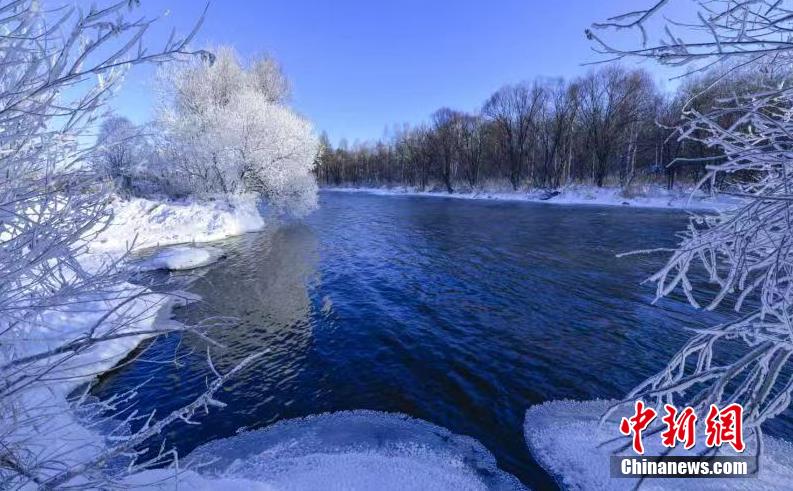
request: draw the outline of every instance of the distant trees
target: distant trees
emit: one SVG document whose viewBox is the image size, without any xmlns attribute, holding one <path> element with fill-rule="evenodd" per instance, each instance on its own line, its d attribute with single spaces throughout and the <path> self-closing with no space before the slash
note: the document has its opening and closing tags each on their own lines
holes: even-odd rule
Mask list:
<svg viewBox="0 0 793 491">
<path fill-rule="evenodd" d="M 540 124 L 537 135 L 541 152 L 542 164 L 539 175 L 542 179 L 538 184 L 543 187 L 557 187 L 563 182 L 569 181 L 573 147 L 574 125 L 579 114 L 581 104 L 579 99 L 580 83 L 566 84 L 560 79 L 550 82 L 547 86 L 547 103 L 541 107 Z"/>
<path fill-rule="evenodd" d="M 310 123 L 283 104 L 289 98 L 289 86 L 277 63 L 268 58 L 260 58 L 245 67 L 231 48 L 219 48 L 214 55 L 185 65 L 172 66 L 162 74 L 165 100 L 160 109 L 157 122 L 162 131 L 158 145 L 161 163 L 168 181 L 180 187 L 183 193 L 202 195 L 256 193 L 277 208 L 300 214 L 316 206 L 316 182 L 312 172 L 319 149 L 319 142 Z"/>
<path fill-rule="evenodd" d="M 530 87 L 526 83 L 512 86 L 505 86 L 490 97 L 482 109 L 482 113 L 493 126 L 493 130 L 497 136 L 496 140 L 500 145 L 500 151 L 508 167 L 508 177 L 513 189 L 517 189 L 522 183 L 528 157 L 534 149 L 536 141 L 534 134 L 538 124 L 538 116 L 545 101 L 545 90 L 537 84 Z"/>
<path fill-rule="evenodd" d="M 693 98 L 693 107 L 705 112 L 730 92 L 699 94 L 701 88 L 711 85 L 720 73 L 706 73 L 683 84 L 672 94 L 663 94 L 645 70 L 630 70 L 618 65 L 605 65 L 573 80 L 543 79 L 503 87 L 485 101 L 480 111 L 470 113 L 444 108 L 432 114 L 428 125 L 401 128 L 389 139 L 369 144 L 340 145 L 335 149 L 328 141 L 316 169 L 318 180 L 325 185 L 381 186 L 400 185 L 451 192 L 459 188 L 472 189 L 481 187 L 554 188 L 572 183 L 590 183 L 597 186 L 612 185 L 630 189 L 637 179 L 654 181 L 671 188 L 681 179 L 692 182 L 705 175 L 705 164 L 698 157 L 718 157 L 720 151 L 694 141 L 678 139 L 673 128 L 680 122 L 682 105 Z M 725 86 L 732 89 L 753 84 L 754 74 L 745 73 L 732 77 Z"/>
<path fill-rule="evenodd" d="M 461 170 L 463 177 L 468 185 L 472 188 L 478 186 L 482 167 L 485 144 L 485 136 L 481 117 L 477 115 L 460 114 L 459 139 L 459 146 Z"/>
<path fill-rule="evenodd" d="M 433 130 L 431 139 L 435 155 L 437 155 L 440 166 L 440 175 L 443 183 L 446 189 L 449 193 L 453 193 L 452 180 L 452 174 L 458 157 L 459 141 L 461 119 L 461 115 L 448 108 L 442 108 L 434 113 L 432 117 Z"/>
<path fill-rule="evenodd" d="M 587 146 L 591 151 L 593 160 L 592 179 L 598 187 L 602 187 L 608 175 L 613 173 L 615 164 L 622 185 L 629 183 L 635 171 L 635 166 L 639 134 L 642 127 L 653 123 L 654 113 L 649 109 L 655 96 L 655 88 L 647 73 L 642 71 L 628 72 L 617 66 L 609 66 L 596 72 L 592 72 L 581 80 L 581 115 Z"/>
</svg>

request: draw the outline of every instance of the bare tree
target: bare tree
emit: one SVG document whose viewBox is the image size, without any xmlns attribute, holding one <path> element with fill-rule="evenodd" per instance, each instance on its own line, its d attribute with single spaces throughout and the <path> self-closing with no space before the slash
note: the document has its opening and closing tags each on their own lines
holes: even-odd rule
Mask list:
<svg viewBox="0 0 793 491">
<path fill-rule="evenodd" d="M 578 89 L 578 84 L 566 85 L 562 79 L 549 82 L 545 90 L 548 95 L 541 120 L 539 135 L 543 166 L 541 176 L 539 180 L 542 186 L 557 187 L 569 178 L 569 166 L 571 158 L 570 137 L 574 129 L 574 123 L 579 110 Z M 568 166 L 563 166 L 561 162 L 566 162 Z"/>
<path fill-rule="evenodd" d="M 581 81 L 581 114 L 592 156 L 592 175 L 594 183 L 601 188 L 605 183 L 605 179 L 614 163 L 622 146 L 630 139 L 636 138 L 634 125 L 638 122 L 641 109 L 646 102 L 652 85 L 645 72 L 638 71 L 628 72 L 618 66 L 609 66 L 602 70 L 591 73 Z"/>
<path fill-rule="evenodd" d="M 478 186 L 482 167 L 485 142 L 483 135 L 483 128 L 481 118 L 477 115 L 461 115 L 459 132 L 460 158 L 462 166 L 464 178 L 472 190 Z"/>
<path fill-rule="evenodd" d="M 536 119 L 541 107 L 544 94 L 543 89 L 538 85 L 519 84 L 514 86 L 507 86 L 499 90 L 486 102 L 482 111 L 484 115 L 493 122 L 498 132 L 501 145 L 509 167 L 509 180 L 515 191 L 521 185 L 524 175 L 527 159 L 532 151 L 535 140 L 532 131 L 537 123 Z"/>
<path fill-rule="evenodd" d="M 432 117 L 433 125 L 432 141 L 436 158 L 440 161 L 441 179 L 449 194 L 453 192 L 452 181 L 452 176 L 457 157 L 457 151 L 459 139 L 459 129 L 460 117 L 459 113 L 447 108 L 442 108 L 434 113 Z"/>
</svg>

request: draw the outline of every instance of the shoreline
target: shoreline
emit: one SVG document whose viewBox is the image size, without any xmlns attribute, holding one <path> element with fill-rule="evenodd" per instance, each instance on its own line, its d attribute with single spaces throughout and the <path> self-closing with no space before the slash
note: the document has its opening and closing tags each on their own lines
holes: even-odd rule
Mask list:
<svg viewBox="0 0 793 491">
<path fill-rule="evenodd" d="M 719 212 L 731 209 L 742 203 L 739 199 L 722 195 L 714 197 L 689 190 L 680 190 L 668 191 L 659 187 L 648 186 L 643 193 L 633 197 L 625 197 L 621 195 L 621 189 L 616 187 L 572 186 L 559 190 L 559 194 L 548 199 L 546 190 L 508 191 L 485 191 L 448 193 L 443 191 L 422 191 L 407 187 L 343 187 L 320 187 L 321 191 L 341 193 L 361 193 L 388 196 L 404 196 L 431 197 L 453 199 L 523 202 L 553 205 L 584 206 L 615 206 L 657 209 Z"/>
<path fill-rule="evenodd" d="M 44 312 L 49 330 L 22 346 L 20 353 L 34 353 L 47 349 L 49 344 L 76 339 L 93 329 L 100 335 L 110 329 L 118 329 L 114 339 L 101 342 L 79 353 L 63 365 L 64 380 L 43 381 L 32 385 L 18 395 L 14 403 L 28 409 L 30 418 L 37 423 L 22 427 L 11 437 L 44 458 L 57 458 L 69 467 L 95 458 L 107 449 L 106 435 L 88 423 L 74 409 L 69 399 L 72 392 L 85 384 L 91 384 L 110 372 L 156 334 L 151 332 L 157 325 L 172 323 L 172 309 L 196 299 L 192 295 L 181 291 L 159 293 L 124 279 L 104 290 L 87 294 L 71 305 L 57 307 Z M 158 249 L 174 244 L 193 243 L 207 243 L 267 228 L 267 219 L 252 200 L 243 198 L 209 202 L 191 200 L 163 201 L 135 198 L 113 202 L 113 222 L 92 240 L 78 260 L 87 271 L 98 270 L 124 258 L 127 253 L 149 248 Z M 125 260 L 121 268 L 133 272 L 133 264 Z M 189 265 L 196 254 L 188 254 L 182 261 Z M 199 253 L 209 247 L 192 246 Z M 102 318 L 109 315 L 109 323 Z"/>
</svg>

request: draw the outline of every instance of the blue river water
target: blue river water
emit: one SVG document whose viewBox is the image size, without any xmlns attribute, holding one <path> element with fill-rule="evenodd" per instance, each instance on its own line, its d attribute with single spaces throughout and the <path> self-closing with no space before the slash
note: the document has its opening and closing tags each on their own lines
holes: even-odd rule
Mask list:
<svg viewBox="0 0 793 491">
<path fill-rule="evenodd" d="M 233 435 L 239 428 L 260 428 L 284 419 L 337 410 L 364 409 L 405 413 L 479 440 L 496 456 L 499 466 L 533 488 L 554 487 L 553 481 L 530 457 L 522 436 L 523 413 L 529 406 L 550 400 L 616 398 L 662 367 L 689 335 L 685 327 L 703 327 L 724 319 L 727 314 L 698 312 L 679 298 L 668 298 L 652 306 L 654 287 L 639 284 L 664 262 L 664 255 L 615 257 L 621 251 L 676 245 L 675 232 L 684 228 L 687 218 L 683 212 L 622 207 L 575 206 L 330 192 L 322 192 L 319 210 L 306 219 L 222 242 L 228 256 L 191 283 L 189 289 L 204 300 L 176 310 L 176 319 L 193 323 L 212 316 L 237 316 L 237 326 L 213 333 L 226 349 L 213 349 L 215 363 L 222 371 L 252 352 L 265 351 L 263 359 L 231 381 L 218 396 L 229 405 L 200 418 L 202 426 L 177 425 L 165 436 L 184 453 L 209 440 Z M 206 346 L 196 339 L 171 336 L 152 341 L 139 359 L 104 376 L 93 393 L 102 398 L 149 381 L 140 388 L 139 411 L 176 409 L 202 391 L 209 373 L 205 360 Z M 793 436 L 788 418 L 771 424 L 770 431 L 789 439 Z"/>
</svg>

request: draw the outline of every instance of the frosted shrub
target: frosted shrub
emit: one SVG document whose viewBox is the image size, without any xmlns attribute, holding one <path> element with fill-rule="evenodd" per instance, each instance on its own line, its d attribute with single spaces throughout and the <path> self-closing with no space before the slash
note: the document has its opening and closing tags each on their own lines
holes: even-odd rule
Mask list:
<svg viewBox="0 0 793 491">
<path fill-rule="evenodd" d="M 109 178 L 118 192 L 125 194 L 131 190 L 133 178 L 137 173 L 138 168 L 148 156 L 149 150 L 139 128 L 126 118 L 121 116 L 112 116 L 105 119 L 101 124 L 97 138 L 98 147 L 94 159 L 94 164 L 100 176 Z"/>
<path fill-rule="evenodd" d="M 163 74 L 165 100 L 159 112 L 159 122 L 164 130 L 163 147 L 164 164 L 168 169 L 170 179 L 179 181 L 195 195 L 256 193 L 269 204 L 283 211 L 301 215 L 315 207 L 317 187 L 312 172 L 319 145 L 311 124 L 282 103 L 288 95 L 287 83 L 276 64 L 270 59 L 257 60 L 249 69 L 244 69 L 232 50 L 221 47 L 214 58 L 171 69 Z"/>
<path fill-rule="evenodd" d="M 704 114 L 696 110 L 692 99 L 685 105 L 676 137 L 682 141 L 697 142 L 717 151 L 717 156 L 705 161 L 707 174 L 700 184 L 745 198 L 745 204 L 732 211 L 713 216 L 695 216 L 665 266 L 650 279 L 657 285 L 657 299 L 680 290 L 693 306 L 711 310 L 723 305 L 738 313 L 735 320 L 697 332 L 660 372 L 633 389 L 625 401 L 641 398 L 658 403 L 685 402 L 705 411 L 710 404 L 742 403 L 744 410 L 744 429 L 759 442 L 761 438 L 761 424 L 788 409 L 793 389 L 793 237 L 791 233 L 793 196 L 789 175 L 793 169 L 793 89 L 776 68 L 790 66 L 793 45 L 788 34 L 793 26 L 793 13 L 783 2 L 769 1 L 739 2 L 697 2 L 700 13 L 690 21 L 668 23 L 665 39 L 657 46 L 647 46 L 648 30 L 667 2 L 663 0 L 645 9 L 617 17 L 594 27 L 601 29 L 640 29 L 643 43 L 638 49 L 618 49 L 589 31 L 601 51 L 617 57 L 632 56 L 651 58 L 669 65 L 690 67 L 693 73 L 716 65 L 728 73 L 736 67 L 755 72 L 767 82 L 764 88 L 747 93 L 736 92 L 717 101 L 715 109 Z M 677 30 L 693 27 L 708 37 L 690 43 Z M 713 288 L 696 283 L 694 272 L 703 272 Z M 716 87 L 724 76 L 712 82 Z"/>
<path fill-rule="evenodd" d="M 138 414 L 131 405 L 134 392 L 91 404 L 83 391 L 71 399 L 69 394 L 115 363 L 144 337 L 174 331 L 206 337 L 205 326 L 155 325 L 152 318 L 167 299 L 163 296 L 125 282 L 125 276 L 112 259 L 91 261 L 85 256 L 89 245 L 111 220 L 107 180 L 97 176 L 90 163 L 101 159 L 97 148 L 86 144 L 96 132 L 96 120 L 129 66 L 144 63 L 160 63 L 193 55 L 187 47 L 192 34 L 182 39 L 174 37 L 158 49 L 146 50 L 142 42 L 152 22 L 133 13 L 134 21 L 127 18 L 137 1 L 104 2 L 84 9 L 69 1 L 60 7 L 31 0 L 0 1 L 0 217 L 0 489 L 52 489 L 66 487 L 112 489 L 129 474 L 146 466 L 171 461 L 175 454 L 167 447 L 153 450 L 154 459 L 145 462 L 140 451 L 168 425 L 178 420 L 190 422 L 196 413 L 219 403 L 211 396 L 237 368 L 208 381 L 207 391 L 190 404 L 168 414 Z M 124 177 L 126 171 L 115 163 L 111 172 Z M 128 431 L 131 422 L 138 422 L 136 431 Z"/>
</svg>

